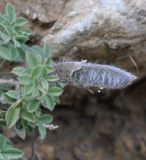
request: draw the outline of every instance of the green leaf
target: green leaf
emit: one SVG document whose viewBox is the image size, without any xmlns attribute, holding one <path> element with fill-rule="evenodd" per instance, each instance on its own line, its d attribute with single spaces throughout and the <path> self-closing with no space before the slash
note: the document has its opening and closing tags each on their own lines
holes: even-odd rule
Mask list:
<svg viewBox="0 0 146 160">
<path fill-rule="evenodd" d="M 20 107 L 17 107 L 16 103 L 14 104 L 10 107 L 6 113 L 6 121 L 8 128 L 10 128 L 16 123 L 19 118 L 20 112 Z"/>
<path fill-rule="evenodd" d="M 40 106 L 40 102 L 36 100 L 32 100 L 32 102 L 31 100 L 27 106 L 27 111 L 31 113 L 35 112 L 39 107 Z"/>
<path fill-rule="evenodd" d="M 54 72 L 54 68 L 50 66 L 46 65 L 45 68 L 46 66 L 47 74 L 53 73 L 51 72 Z"/>
<path fill-rule="evenodd" d="M 16 22 L 16 26 L 22 26 L 26 24 L 27 22 L 27 20 L 26 19 L 22 17 L 19 17 L 17 18 L 15 24 Z"/>
<path fill-rule="evenodd" d="M 41 101 L 43 106 L 46 108 L 47 108 L 52 111 L 54 108 L 56 104 L 56 103 L 53 97 L 49 96 L 48 97 L 47 95 L 43 97 L 42 101 Z"/>
<path fill-rule="evenodd" d="M 17 92 L 13 90 L 11 90 L 7 92 L 6 95 L 11 98 L 13 99 L 17 99 Z"/>
<path fill-rule="evenodd" d="M 40 135 L 41 135 L 41 138 L 45 138 L 46 134 L 47 134 L 46 129 L 43 125 L 39 125 L 38 127 Z"/>
<path fill-rule="evenodd" d="M 14 69 L 13 67 L 12 73 L 13 73 L 18 76 L 20 76 L 24 74 L 22 73 L 26 70 L 25 69 L 24 67 L 15 67 Z"/>
<path fill-rule="evenodd" d="M 19 33 L 21 33 L 23 35 L 29 36 L 33 33 L 32 32 L 30 29 L 26 28 L 19 28 Z"/>
<path fill-rule="evenodd" d="M 39 119 L 39 123 L 43 125 L 43 124 L 47 124 L 52 122 L 53 120 L 53 116 L 49 114 L 46 114 L 42 115 Z"/>
<path fill-rule="evenodd" d="M 16 48 L 22 47 L 21 46 L 21 44 L 17 41 L 15 37 L 13 39 L 15 49 Z"/>
<path fill-rule="evenodd" d="M 31 53 L 27 53 L 26 56 L 26 61 L 29 67 L 34 67 L 40 64 L 41 64 L 41 57 L 37 55 L 35 55 Z"/>
<path fill-rule="evenodd" d="M 3 101 L 4 99 L 5 104 L 10 104 L 10 105 L 14 103 L 15 101 L 15 100 L 11 98 L 4 93 L 2 96 Z"/>
<path fill-rule="evenodd" d="M 11 61 L 17 61 L 17 62 L 19 61 L 23 61 L 23 55 L 20 55 L 18 50 L 15 48 L 13 48 L 9 49 L 4 47 L 0 47 L 0 56 L 5 59 Z"/>
<path fill-rule="evenodd" d="M 11 60 L 12 58 L 11 54 L 11 50 L 4 47 L 0 47 L 0 56 L 5 59 L 7 60 Z"/>
<path fill-rule="evenodd" d="M 51 87 L 51 89 L 50 87 L 48 91 L 49 95 L 54 96 L 60 96 L 62 94 L 63 90 L 61 88 L 57 87 Z"/>
<path fill-rule="evenodd" d="M 16 159 L 21 158 L 24 154 L 21 150 L 14 148 L 9 148 L 3 151 L 1 151 L 1 154 L 9 159 Z"/>
<path fill-rule="evenodd" d="M 15 36 L 16 40 L 20 43 L 21 43 L 22 46 L 22 43 L 24 43 L 29 39 L 28 36 L 22 35 L 19 35 Z M 21 45 L 20 47 L 22 47 Z"/>
<path fill-rule="evenodd" d="M 6 14 L 10 22 L 14 22 L 16 19 L 16 15 L 14 6 L 12 4 L 8 3 L 6 7 Z"/>
<path fill-rule="evenodd" d="M 43 47 L 44 53 L 44 57 L 47 58 L 51 56 L 51 50 L 49 46 L 47 46 L 49 45 L 45 43 Z"/>
<path fill-rule="evenodd" d="M 29 67 L 25 68 L 24 74 L 29 75 L 31 75 L 32 71 L 32 69 L 35 67 Z"/>
<path fill-rule="evenodd" d="M 48 66 L 44 65 L 39 65 L 35 67 L 32 71 L 32 77 L 35 78 L 39 78 L 46 77 L 48 75 L 49 71 L 52 72 L 54 71 L 50 66 L 50 71 L 48 68 Z"/>
<path fill-rule="evenodd" d="M 48 81 L 44 80 L 42 80 L 41 83 L 41 87 L 46 91 L 48 91 L 48 87 L 49 87 Z"/>
<path fill-rule="evenodd" d="M 35 117 L 33 113 L 29 113 L 29 112 L 23 110 L 21 113 L 21 117 L 25 120 L 29 122 L 35 122 Z"/>
<path fill-rule="evenodd" d="M 34 84 L 32 84 L 24 86 L 24 94 L 27 95 L 31 94 L 35 92 L 34 90 L 35 90 Z"/>
<path fill-rule="evenodd" d="M 31 47 L 31 51 L 34 53 L 39 55 L 44 59 L 48 58 L 50 55 L 50 48 L 49 48 L 44 45 L 44 47 L 43 48 L 35 45 Z"/>
<path fill-rule="evenodd" d="M 4 27 L 7 34 L 11 37 L 13 37 L 15 34 L 15 29 L 9 25 L 5 25 Z"/>
<path fill-rule="evenodd" d="M 10 40 L 10 36 L 7 35 L 7 34 L 0 32 L 0 36 L 4 42 L 4 44 L 7 44 Z"/>
<path fill-rule="evenodd" d="M 55 82 L 59 80 L 60 79 L 56 76 L 51 75 L 47 77 L 47 80 L 50 82 Z"/>
<path fill-rule="evenodd" d="M 25 74 L 20 77 L 19 78 L 20 83 L 22 83 L 24 85 L 30 85 L 32 82 L 30 75 L 26 74 Z"/>
<path fill-rule="evenodd" d="M 1 153 L 0 154 L 0 160 L 5 160 L 5 159 Z M 8 158 L 8 160 L 9 160 L 9 159 Z"/>
<path fill-rule="evenodd" d="M 31 47 L 31 51 L 35 54 L 42 56 L 43 56 L 44 53 L 42 48 L 39 46 L 35 45 Z"/>
<path fill-rule="evenodd" d="M 0 150 L 3 150 L 8 148 L 12 146 L 12 142 L 4 136 L 1 134 L 0 135 Z"/>
<path fill-rule="evenodd" d="M 11 48 L 11 59 L 9 60 L 19 62 L 20 61 L 24 61 L 24 55 L 19 52 L 17 48 L 14 48 Z M 16 45 L 16 47 L 17 47 L 17 44 L 19 46 L 18 42 L 19 44 L 19 42 L 15 40 L 15 43 L 18 43 L 14 45 Z"/>
<path fill-rule="evenodd" d="M 41 78 L 44 72 L 44 66 L 43 68 L 40 64 L 39 66 L 36 66 L 32 71 L 32 77 L 35 78 Z"/>
</svg>

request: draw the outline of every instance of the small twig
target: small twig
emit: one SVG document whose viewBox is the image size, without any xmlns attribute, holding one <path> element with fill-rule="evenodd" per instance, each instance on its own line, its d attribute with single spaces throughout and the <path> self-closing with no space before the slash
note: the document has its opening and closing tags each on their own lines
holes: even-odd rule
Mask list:
<svg viewBox="0 0 146 160">
<path fill-rule="evenodd" d="M 48 124 L 49 125 L 44 125 L 45 127 L 46 128 L 50 130 L 54 130 L 60 127 L 58 125 Z"/>
<path fill-rule="evenodd" d="M 31 146 L 32 152 L 31 156 L 31 160 L 37 160 L 35 159 L 39 160 L 43 160 L 42 159 L 40 155 L 37 150 L 37 146 L 40 140 L 40 138 L 37 131 L 36 133 L 35 131 L 35 133 L 32 138 L 32 142 Z"/>
</svg>

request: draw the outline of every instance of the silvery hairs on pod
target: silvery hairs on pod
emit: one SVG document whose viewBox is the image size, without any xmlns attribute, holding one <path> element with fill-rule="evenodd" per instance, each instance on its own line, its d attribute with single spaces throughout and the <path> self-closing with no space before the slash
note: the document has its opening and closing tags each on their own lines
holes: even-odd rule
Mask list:
<svg viewBox="0 0 146 160">
<path fill-rule="evenodd" d="M 120 89 L 124 88 L 129 85 L 133 83 L 137 78 L 136 76 L 131 73 L 127 71 L 111 65 L 107 65 L 97 64 L 88 63 L 81 61 L 82 62 L 78 62 L 74 61 L 76 62 L 60 62 L 55 65 L 57 75 L 58 75 L 61 80 L 68 83 L 68 85 L 72 85 L 78 87 L 88 88 L 107 89 Z"/>
</svg>

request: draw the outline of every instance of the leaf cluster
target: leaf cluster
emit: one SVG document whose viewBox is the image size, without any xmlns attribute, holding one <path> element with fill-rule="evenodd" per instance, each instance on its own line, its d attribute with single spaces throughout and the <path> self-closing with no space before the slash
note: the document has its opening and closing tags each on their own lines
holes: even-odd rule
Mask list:
<svg viewBox="0 0 146 160">
<path fill-rule="evenodd" d="M 47 60 L 51 58 L 44 59 L 39 55 L 31 53 L 27 53 L 26 56 L 26 67 L 15 67 L 12 71 L 17 77 L 18 83 L 19 81 L 19 86 L 14 90 L 10 90 L 2 95 L 2 98 L 5 104 L 9 104 L 10 106 L 5 116 L 7 127 L 10 128 L 16 124 L 17 133 L 21 127 L 21 131 L 26 132 L 22 135 L 30 134 L 33 129 L 38 126 L 40 133 L 42 133 L 41 129 L 45 131 L 45 125 L 52 122 L 53 117 L 49 114 L 46 114 L 42 115 L 41 112 L 43 106 L 45 108 L 52 112 L 55 106 L 59 101 L 58 96 L 60 96 L 61 95 L 63 91 L 61 85 L 57 82 L 59 82 L 59 78 L 55 75 L 52 73 L 54 73 L 54 69 L 51 60 Z M 46 136 L 43 132 L 42 137 Z"/>
<path fill-rule="evenodd" d="M 6 7 L 5 12 L 4 14 L 0 14 L 0 57 L 8 60 L 17 61 L 23 61 L 25 58 L 25 52 L 23 48 L 24 43 L 28 40 L 30 35 L 31 35 L 31 31 L 25 27 L 24 26 L 27 22 L 27 20 L 25 18 L 21 17 L 16 17 L 15 9 L 14 6 L 8 3 Z"/>
<path fill-rule="evenodd" d="M 14 87 L 8 87 L 4 85 L 5 87 L 0 86 L 1 100 L 5 107 L 0 109 L 0 128 L 9 128 L 14 127 L 16 131 L 17 135 L 23 139 L 28 135 L 32 134 L 37 127 L 42 138 L 46 137 L 46 126 L 53 121 L 53 117 L 50 113 L 53 111 L 56 104 L 60 102 L 58 97 L 63 93 L 63 88 L 58 77 L 55 72 L 54 63 L 56 63 L 52 60 L 50 48 L 46 44 L 42 47 L 36 46 L 28 47 L 25 43 L 28 39 L 31 32 L 23 26 L 27 21 L 25 18 L 19 17 L 17 19 L 14 6 L 8 3 L 6 7 L 5 14 L 0 14 L 0 55 L 1 59 L 6 60 L 18 62 L 23 62 L 23 65 L 19 66 L 13 68 L 11 73 L 13 79 L 15 76 L 15 80 L 19 84 Z M 23 155 L 21 151 L 12 147 L 7 145 L 11 142 L 2 135 L 0 135 L 0 156 L 0 160 L 7 159 L 17 159 Z M 49 112 L 47 113 L 43 113 L 43 108 Z M 1 146 L 5 146 L 5 148 L 1 147 Z"/>
</svg>

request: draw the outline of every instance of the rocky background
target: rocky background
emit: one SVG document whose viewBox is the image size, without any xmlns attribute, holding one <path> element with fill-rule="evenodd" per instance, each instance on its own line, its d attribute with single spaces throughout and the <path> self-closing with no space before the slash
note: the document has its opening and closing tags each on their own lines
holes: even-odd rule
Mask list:
<svg viewBox="0 0 146 160">
<path fill-rule="evenodd" d="M 11 2 L 16 6 L 17 14 L 26 17 L 29 21 L 28 27 L 33 30 L 33 34 L 30 40 L 29 44 L 40 44 L 47 43 L 51 46 L 54 57 L 58 60 L 68 59 L 75 60 L 86 60 L 90 62 L 94 62 L 104 64 L 111 64 L 125 69 L 136 74 L 140 78 L 137 82 L 131 86 L 125 89 L 116 91 L 103 91 L 99 93 L 92 94 L 86 90 L 69 87 L 66 88 L 61 98 L 61 104 L 57 106 L 54 112 L 55 119 L 54 123 L 60 125 L 59 129 L 52 131 L 48 131 L 48 135 L 46 139 L 38 145 L 38 151 L 43 160 L 146 160 L 146 77 L 145 79 L 146 71 L 146 0 L 57 0 L 0 0 L 0 10 L 2 12 L 7 2 Z M 13 141 L 27 153 L 26 157 L 30 156 L 30 146 L 31 138 L 26 141 L 22 141 L 17 139 Z"/>
</svg>

